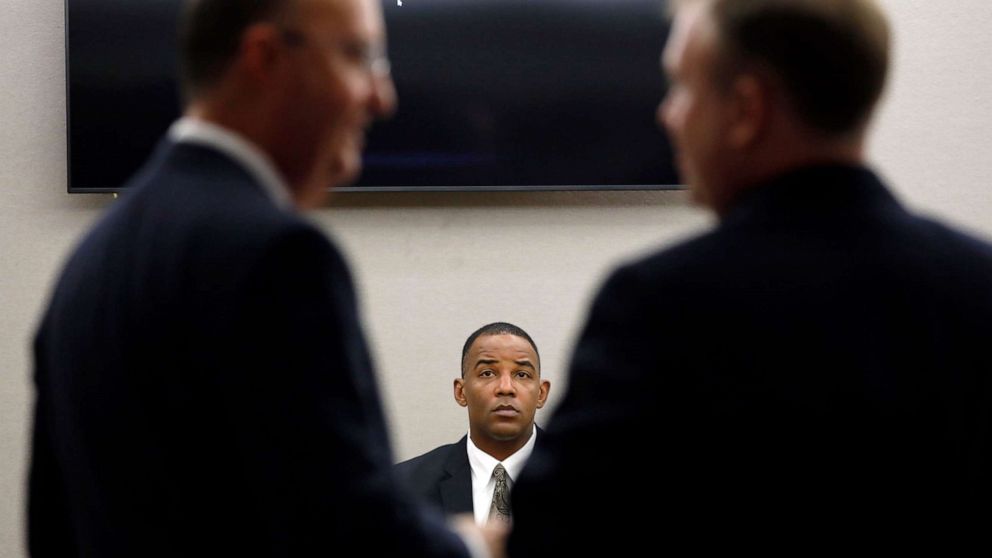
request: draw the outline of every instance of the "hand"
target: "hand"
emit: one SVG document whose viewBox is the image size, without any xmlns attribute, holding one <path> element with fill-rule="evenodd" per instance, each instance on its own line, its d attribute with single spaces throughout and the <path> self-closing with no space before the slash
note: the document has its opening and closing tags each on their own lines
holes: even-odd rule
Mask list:
<svg viewBox="0 0 992 558">
<path fill-rule="evenodd" d="M 466 513 L 453 516 L 449 519 L 449 526 L 467 541 L 475 541 L 484 544 L 490 558 L 506 558 L 506 539 L 510 531 L 510 523 L 502 521 L 491 521 L 484 527 L 477 526 L 472 514 Z M 473 552 L 473 558 L 478 558 Z"/>
</svg>

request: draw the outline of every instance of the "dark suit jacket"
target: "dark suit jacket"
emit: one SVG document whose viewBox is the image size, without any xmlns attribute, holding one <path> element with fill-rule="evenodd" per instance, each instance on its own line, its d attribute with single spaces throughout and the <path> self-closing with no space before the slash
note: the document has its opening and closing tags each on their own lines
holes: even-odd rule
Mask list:
<svg viewBox="0 0 992 558">
<path fill-rule="evenodd" d="M 186 144 L 164 144 L 122 198 L 84 239 L 67 263 L 35 340 L 36 406 L 30 479 L 29 544 L 34 556 L 238 556 L 334 555 L 355 546 L 372 555 L 462 555 L 465 547 L 433 519 L 419 515 L 405 494 L 397 492 L 384 421 L 346 263 L 322 233 L 297 215 L 278 210 L 243 168 L 215 150 Z"/>
<path fill-rule="evenodd" d="M 471 469 L 467 452 L 467 436 L 463 436 L 458 442 L 438 447 L 424 454 L 398 464 L 395 468 L 401 480 L 407 484 L 411 491 L 446 514 L 474 513 L 472 490 Z M 535 450 L 542 442 L 543 430 L 537 426 L 537 437 L 535 441 Z"/>
<path fill-rule="evenodd" d="M 746 195 L 712 232 L 615 270 L 596 298 L 574 355 L 567 391 L 513 491 L 514 530 L 508 545 L 512 557 L 612 553 L 689 541 L 695 552 L 720 544 L 742 549 L 760 540 L 762 545 L 784 544 L 785 537 L 803 533 L 802 548 L 853 540 L 855 531 L 882 540 L 884 521 L 899 521 L 902 542 L 921 533 L 913 527 L 958 509 L 947 503 L 987 493 L 991 472 L 992 400 L 988 347 L 992 334 L 992 247 L 904 210 L 870 171 L 837 166 L 802 169 L 772 181 Z"/>
</svg>

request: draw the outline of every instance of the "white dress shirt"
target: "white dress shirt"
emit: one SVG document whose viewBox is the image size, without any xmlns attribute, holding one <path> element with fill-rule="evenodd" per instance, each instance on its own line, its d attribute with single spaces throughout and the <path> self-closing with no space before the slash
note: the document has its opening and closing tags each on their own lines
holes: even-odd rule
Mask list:
<svg viewBox="0 0 992 558">
<path fill-rule="evenodd" d="M 183 117 L 176 121 L 169 129 L 168 136 L 173 142 L 195 144 L 213 148 L 225 154 L 243 167 L 263 188 L 266 193 L 276 206 L 287 211 L 294 208 L 289 188 L 269 157 L 255 145 L 231 130 L 197 118 Z"/>
<path fill-rule="evenodd" d="M 537 434 L 536 426 L 534 427 L 531 436 L 524 446 L 501 462 L 478 448 L 473 442 L 470 434 L 467 438 L 467 452 L 471 469 L 473 506 L 476 523 L 481 526 L 487 524 L 495 487 L 493 472 L 497 464 L 502 464 L 506 471 L 507 475 L 508 488 L 512 488 L 512 484 L 517 477 L 533 450 Z"/>
</svg>

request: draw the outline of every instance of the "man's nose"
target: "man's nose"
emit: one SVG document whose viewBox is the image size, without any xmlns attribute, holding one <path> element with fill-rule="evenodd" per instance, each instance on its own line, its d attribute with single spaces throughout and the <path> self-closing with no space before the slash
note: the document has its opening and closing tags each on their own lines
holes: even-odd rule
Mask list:
<svg viewBox="0 0 992 558">
<path fill-rule="evenodd" d="M 515 387 L 512 378 L 511 374 L 504 374 L 499 376 L 499 382 L 497 388 L 497 393 L 501 395 L 515 395 Z"/>
<path fill-rule="evenodd" d="M 383 119 L 391 117 L 395 111 L 397 104 L 397 95 L 394 83 L 389 73 L 373 72 L 372 76 L 371 93 L 369 105 L 370 114 L 375 118 Z"/>
<path fill-rule="evenodd" d="M 657 125 L 663 130 L 668 130 L 668 113 L 670 109 L 671 102 L 670 95 L 666 94 L 657 107 L 656 118 Z"/>
</svg>

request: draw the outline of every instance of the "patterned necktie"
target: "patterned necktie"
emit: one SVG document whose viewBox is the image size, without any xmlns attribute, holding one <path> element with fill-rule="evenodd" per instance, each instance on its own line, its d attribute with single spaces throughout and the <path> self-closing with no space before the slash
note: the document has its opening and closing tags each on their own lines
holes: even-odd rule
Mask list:
<svg viewBox="0 0 992 558">
<path fill-rule="evenodd" d="M 498 464 L 495 468 L 493 474 L 496 482 L 489 516 L 490 520 L 495 518 L 506 522 L 510 522 L 511 512 L 506 471 L 502 464 Z"/>
</svg>

